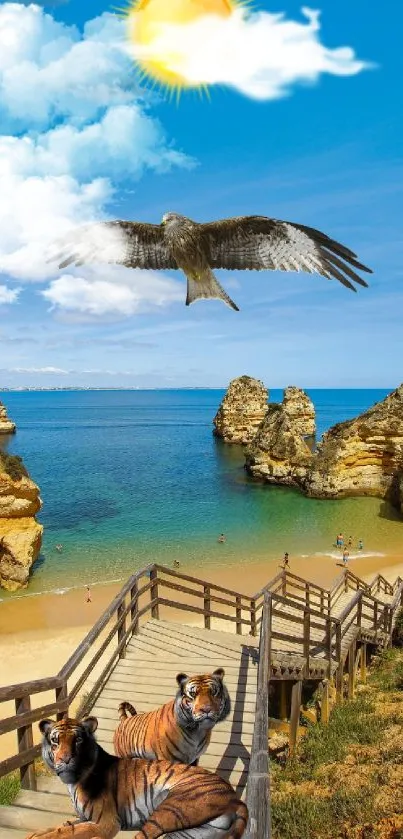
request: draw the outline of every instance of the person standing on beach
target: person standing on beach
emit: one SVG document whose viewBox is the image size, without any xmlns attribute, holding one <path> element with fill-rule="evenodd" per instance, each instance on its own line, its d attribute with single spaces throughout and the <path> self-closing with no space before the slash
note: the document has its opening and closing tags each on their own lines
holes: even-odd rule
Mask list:
<svg viewBox="0 0 403 839">
<path fill-rule="evenodd" d="M 351 550 L 352 544 L 353 546 L 353 540 L 351 535 L 348 540 L 348 546 Z"/>
<path fill-rule="evenodd" d="M 283 570 L 289 569 L 289 556 L 288 552 L 285 552 L 282 566 Z"/>
<path fill-rule="evenodd" d="M 87 592 L 87 596 L 86 601 L 87 603 L 91 603 L 92 602 L 90 589 L 89 585 L 86 586 Z"/>
<path fill-rule="evenodd" d="M 345 549 L 344 547 L 343 554 L 343 562 L 344 566 L 347 566 L 348 561 L 349 557 L 349 552 L 346 547 Z"/>
</svg>

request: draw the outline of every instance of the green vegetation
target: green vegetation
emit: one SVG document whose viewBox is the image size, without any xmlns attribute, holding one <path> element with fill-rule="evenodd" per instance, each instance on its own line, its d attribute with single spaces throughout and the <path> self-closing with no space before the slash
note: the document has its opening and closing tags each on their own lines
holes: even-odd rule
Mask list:
<svg viewBox="0 0 403 839">
<path fill-rule="evenodd" d="M 392 649 L 385 652 L 377 658 L 371 672 L 367 686 L 360 686 L 356 699 L 334 707 L 328 725 L 309 725 L 306 736 L 300 740 L 296 756 L 283 767 L 272 765 L 272 813 L 273 839 L 384 839 L 403 839 L 403 801 L 399 791 L 403 782 L 403 649 Z"/>
<path fill-rule="evenodd" d="M 6 472 L 12 479 L 17 481 L 24 477 L 30 477 L 20 457 L 16 455 L 9 455 L 4 452 L 0 452 L 0 471 Z"/>
<path fill-rule="evenodd" d="M 19 772 L 16 771 L 0 778 L 0 805 L 7 805 L 11 804 L 19 791 L 20 787 L 20 781 Z"/>
<path fill-rule="evenodd" d="M 396 646 L 403 647 L 403 608 L 400 608 L 397 615 L 393 633 L 393 644 Z"/>
</svg>

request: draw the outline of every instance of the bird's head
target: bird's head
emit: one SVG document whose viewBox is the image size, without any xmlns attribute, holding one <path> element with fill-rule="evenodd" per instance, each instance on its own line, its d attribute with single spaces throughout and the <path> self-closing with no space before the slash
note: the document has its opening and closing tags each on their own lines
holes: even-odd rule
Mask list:
<svg viewBox="0 0 403 839">
<path fill-rule="evenodd" d="M 163 215 L 162 220 L 162 225 L 167 226 L 180 223 L 186 220 L 184 216 L 180 214 L 173 212 L 168 212 Z"/>
</svg>

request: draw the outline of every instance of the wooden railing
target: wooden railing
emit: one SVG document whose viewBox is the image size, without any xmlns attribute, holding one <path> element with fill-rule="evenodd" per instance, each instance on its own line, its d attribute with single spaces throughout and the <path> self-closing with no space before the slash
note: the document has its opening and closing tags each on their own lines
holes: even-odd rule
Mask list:
<svg viewBox="0 0 403 839">
<path fill-rule="evenodd" d="M 125 656 L 127 644 L 132 636 L 138 633 L 142 619 L 150 616 L 158 619 L 166 609 L 181 610 L 202 616 L 205 629 L 210 629 L 212 620 L 224 621 L 238 634 L 260 635 L 261 650 L 273 649 L 277 641 L 292 641 L 301 664 L 300 679 L 308 677 L 311 660 L 318 656 L 319 647 L 329 673 L 342 667 L 351 628 L 355 638 L 361 629 L 391 636 L 396 611 L 402 600 L 403 583 L 400 577 L 392 586 L 379 574 L 369 586 L 348 570 L 342 573 L 330 592 L 287 571 L 283 571 L 252 597 L 156 564 L 151 564 L 130 578 L 55 677 L 0 688 L 0 703 L 14 703 L 14 712 L 0 722 L 0 735 L 16 732 L 17 752 L 0 763 L 0 777 L 19 768 L 23 788 L 35 789 L 34 759 L 40 755 L 37 729 L 32 726 L 47 715 L 61 717 L 68 711 L 80 716 L 90 711 L 118 660 Z M 340 615 L 330 614 L 342 595 L 349 590 L 357 592 Z M 374 596 L 374 592 L 393 596 L 392 603 L 385 604 Z M 271 658 L 264 654 L 269 676 Z M 262 692 L 258 694 L 258 702 L 266 694 Z"/>
<path fill-rule="evenodd" d="M 268 689 L 269 685 L 271 650 L 272 594 L 265 591 L 262 608 L 262 617 L 260 630 L 259 657 L 257 680 L 257 692 L 253 738 L 249 768 L 246 799 L 249 815 L 248 823 L 244 839 L 270 839 L 271 833 L 269 757 L 268 749 L 269 705 Z"/>
</svg>

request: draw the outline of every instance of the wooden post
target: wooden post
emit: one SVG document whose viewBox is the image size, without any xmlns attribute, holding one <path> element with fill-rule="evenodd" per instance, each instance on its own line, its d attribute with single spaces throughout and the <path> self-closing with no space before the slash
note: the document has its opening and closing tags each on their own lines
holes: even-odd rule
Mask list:
<svg viewBox="0 0 403 839">
<path fill-rule="evenodd" d="M 138 610 L 139 612 L 138 603 L 138 584 L 137 580 L 136 580 L 130 590 L 131 606 L 131 623 L 133 624 L 132 631 L 132 635 L 137 635 L 139 631 Z"/>
<path fill-rule="evenodd" d="M 285 722 L 288 718 L 287 709 L 287 682 L 284 680 L 280 680 L 280 719 Z"/>
<path fill-rule="evenodd" d="M 118 645 L 122 640 L 126 631 L 126 618 L 124 618 L 121 625 L 118 626 Z M 126 607 L 125 598 L 118 607 L 117 612 L 117 620 L 118 624 L 121 619 Z M 119 658 L 125 658 L 126 653 L 126 649 L 124 646 L 119 653 Z"/>
<path fill-rule="evenodd" d="M 158 572 L 156 568 L 152 568 L 150 575 L 151 586 L 150 593 L 151 601 L 158 599 Z M 159 619 L 159 606 L 158 602 L 151 607 L 151 612 L 152 618 Z"/>
<path fill-rule="evenodd" d="M 282 595 L 284 598 L 287 594 L 287 577 L 286 572 L 287 571 L 283 570 L 282 575 Z"/>
<path fill-rule="evenodd" d="M 373 627 L 375 632 L 377 632 L 378 616 L 378 603 L 376 600 L 374 603 L 374 625 Z"/>
<path fill-rule="evenodd" d="M 32 723 L 17 729 L 18 750 L 19 754 L 34 747 L 33 739 Z M 36 790 L 36 780 L 34 763 L 32 762 L 24 766 L 20 767 L 20 772 L 21 786 L 23 789 Z M 15 699 L 15 704 L 16 714 L 22 714 L 31 711 L 30 695 L 26 695 Z"/>
<path fill-rule="evenodd" d="M 341 658 L 341 625 L 339 621 L 336 625 L 336 659 L 340 664 Z"/>
<path fill-rule="evenodd" d="M 346 569 L 344 572 L 344 584 L 345 592 L 348 592 L 348 572 Z"/>
<path fill-rule="evenodd" d="M 246 804 L 248 808 L 249 816 L 248 822 L 243 839 L 270 839 L 271 835 L 269 763 L 268 756 L 268 686 L 271 670 L 271 595 L 266 592 L 264 596 L 260 637 L 258 670 L 257 677 L 257 692 L 255 716 L 251 754 L 246 791 Z"/>
<path fill-rule="evenodd" d="M 329 616 L 326 619 L 326 646 L 328 658 L 329 665 L 328 670 L 328 678 L 331 678 L 332 654 L 332 622 Z"/>
<path fill-rule="evenodd" d="M 211 612 L 211 591 L 210 586 L 204 584 L 204 627 L 207 629 L 211 629 L 211 616 L 205 612 Z"/>
<path fill-rule="evenodd" d="M 355 692 L 355 661 L 356 647 L 356 643 L 357 642 L 353 641 L 349 648 L 348 657 L 348 697 L 350 700 L 354 698 Z"/>
<path fill-rule="evenodd" d="M 367 644 L 363 643 L 361 647 L 361 682 L 365 685 L 367 681 Z"/>
<path fill-rule="evenodd" d="M 241 596 L 236 596 L 236 633 L 241 635 L 242 633 L 242 605 Z"/>
<path fill-rule="evenodd" d="M 290 733 L 290 738 L 289 742 L 290 750 L 290 754 L 294 755 L 297 743 L 299 722 L 302 691 L 302 679 L 292 684 L 291 697 Z"/>
<path fill-rule="evenodd" d="M 344 668 L 341 661 L 339 665 L 336 672 L 336 701 L 342 703 L 343 701 L 343 682 Z"/>
<path fill-rule="evenodd" d="M 251 634 L 252 636 L 256 636 L 257 632 L 256 617 L 256 600 L 252 598 L 251 603 Z"/>
<path fill-rule="evenodd" d="M 306 662 L 305 667 L 305 673 L 307 679 L 309 676 L 309 669 L 310 647 L 310 613 L 309 609 L 305 608 L 304 610 L 303 629 L 303 656 Z"/>
<path fill-rule="evenodd" d="M 321 590 L 320 599 L 320 610 L 323 615 L 324 609 L 324 592 L 325 591 Z"/>
<path fill-rule="evenodd" d="M 321 704 L 321 723 L 327 724 L 329 720 L 330 714 L 329 691 L 329 680 L 325 680 L 323 686 L 323 690 Z"/>
<path fill-rule="evenodd" d="M 55 698 L 56 702 L 60 702 L 68 699 L 68 692 L 67 679 L 61 687 L 55 688 Z M 61 720 L 68 712 L 68 706 L 65 710 L 57 712 L 56 717 L 57 721 Z"/>
<path fill-rule="evenodd" d="M 357 625 L 360 630 L 361 630 L 362 616 L 362 596 L 361 596 L 357 604 Z"/>
<path fill-rule="evenodd" d="M 307 607 L 311 606 L 310 605 L 310 587 L 309 582 L 306 582 L 305 585 L 305 602 Z"/>
</svg>

